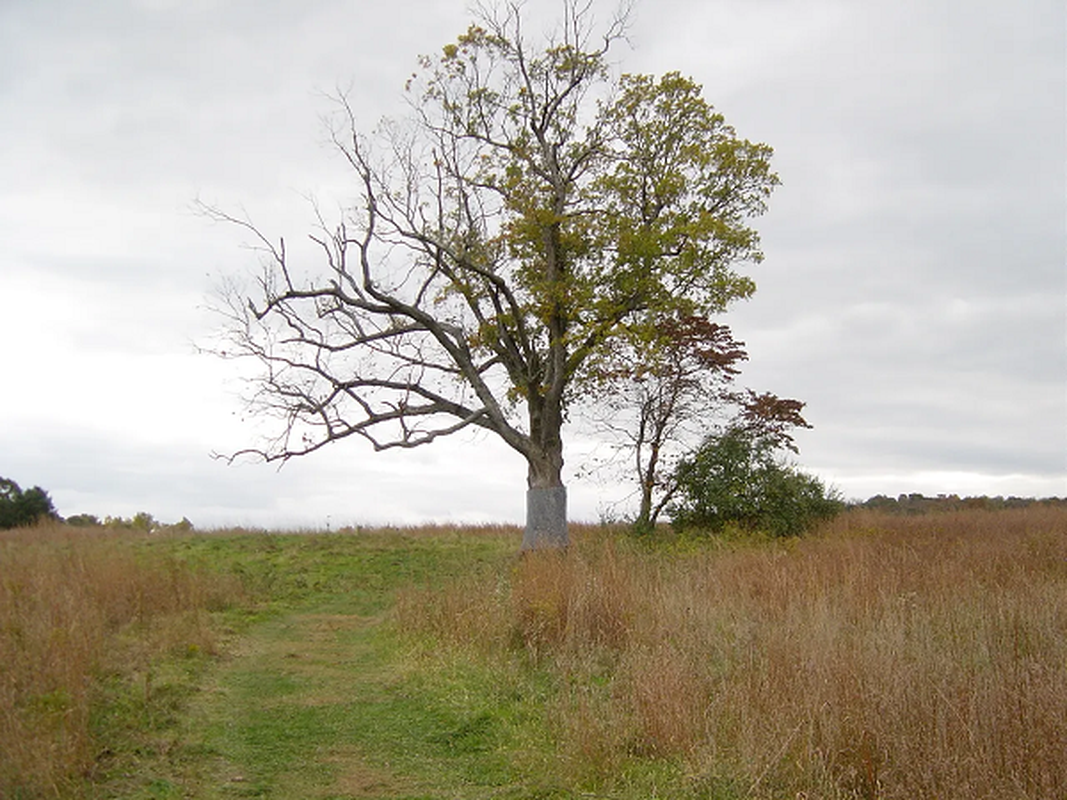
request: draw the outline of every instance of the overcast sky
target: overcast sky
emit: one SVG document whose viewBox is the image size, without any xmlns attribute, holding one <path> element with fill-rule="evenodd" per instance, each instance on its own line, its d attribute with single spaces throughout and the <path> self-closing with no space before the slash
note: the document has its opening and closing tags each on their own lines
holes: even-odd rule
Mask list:
<svg viewBox="0 0 1067 800">
<path fill-rule="evenodd" d="M 522 521 L 526 468 L 520 457 L 485 435 L 466 434 L 413 452 L 381 454 L 349 441 L 285 466 L 227 465 L 209 457 L 256 442 L 257 422 L 243 419 L 237 368 L 195 351 L 219 324 L 203 307 L 222 279 L 257 267 L 239 233 L 192 213 L 196 198 L 248 214 L 271 235 L 299 238 L 314 227 L 307 196 L 342 198 L 347 174 L 325 141 L 326 94 L 346 88 L 367 131 L 385 114 L 403 113 L 402 88 L 418 54 L 439 52 L 471 19 L 463 0 L 0 0 L 0 450 L 0 476 L 48 489 L 61 514 L 130 515 L 143 509 L 168 522 L 186 516 L 200 527 L 235 524 L 268 526 L 438 521 Z M 623 71 L 691 74 L 742 137 L 771 144 L 782 185 L 759 223 L 767 260 L 752 271 L 758 293 L 724 317 L 751 353 L 741 382 L 803 400 L 814 429 L 799 436 L 801 464 L 855 498 L 906 492 L 1040 496 L 1067 495 L 1067 352 L 1065 262 L 1065 22 L 1063 0 L 646 0 L 637 4 L 630 45 L 614 52 Z M 567 433 L 571 518 L 594 521 L 627 491 L 607 480 L 580 480 L 573 474 L 596 445 L 578 428 Z M 559 3 L 527 0 L 530 13 L 549 20 Z"/>
</svg>

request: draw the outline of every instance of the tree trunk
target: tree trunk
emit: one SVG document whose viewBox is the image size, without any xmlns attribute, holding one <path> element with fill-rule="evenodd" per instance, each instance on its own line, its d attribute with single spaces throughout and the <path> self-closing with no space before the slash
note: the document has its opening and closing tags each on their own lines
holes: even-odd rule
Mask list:
<svg viewBox="0 0 1067 800">
<path fill-rule="evenodd" d="M 641 491 L 639 511 L 633 527 L 635 533 L 641 535 L 650 534 L 654 529 L 656 517 L 653 507 L 653 495 L 656 484 L 661 442 L 664 425 L 660 423 L 660 419 L 652 416 L 648 411 L 649 407 L 647 401 L 642 414 L 636 450 L 637 468 Z M 649 453 L 648 463 L 643 465 L 641 461 L 642 450 L 648 437 Z M 648 435 L 648 427 L 652 427 L 652 433 Z"/>
<path fill-rule="evenodd" d="M 641 536 L 652 532 L 654 527 L 654 523 L 652 519 L 652 500 L 651 496 L 652 488 L 649 484 L 643 483 L 641 489 L 641 495 L 639 509 L 637 516 L 633 524 L 633 531 Z"/>
<path fill-rule="evenodd" d="M 561 479 L 562 463 L 562 444 L 558 443 L 548 451 L 527 457 L 529 466 L 526 511 L 526 524 L 521 550 L 567 547 L 569 543 L 567 516 L 566 490 Z"/>
</svg>

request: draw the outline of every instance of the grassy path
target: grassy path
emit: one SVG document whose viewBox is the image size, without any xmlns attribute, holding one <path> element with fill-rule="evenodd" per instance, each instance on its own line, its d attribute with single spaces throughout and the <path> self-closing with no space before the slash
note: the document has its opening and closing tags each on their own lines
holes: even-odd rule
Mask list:
<svg viewBox="0 0 1067 800">
<path fill-rule="evenodd" d="M 293 613 L 259 627 L 242 643 L 242 652 L 219 674 L 217 687 L 197 711 L 205 749 L 216 755 L 212 766 L 214 789 L 205 785 L 199 797 L 348 798 L 453 797 L 453 791 L 464 787 L 464 797 L 485 796 L 468 793 L 479 785 L 499 785 L 509 778 L 504 764 L 493 756 L 488 727 L 475 715 L 445 705 L 438 693 L 413 681 L 399 665 L 395 645 L 380 632 L 381 619 L 333 613 Z"/>
<path fill-rule="evenodd" d="M 397 590 L 439 581 L 508 557 L 511 541 L 418 542 L 356 541 L 322 540 L 276 537 L 267 542 L 233 541 L 215 548 L 233 558 L 233 547 L 247 550 L 239 559 L 254 580 L 270 575 L 272 596 L 284 598 L 264 619 L 244 629 L 191 706 L 165 762 L 155 764 L 156 777 L 142 779 L 137 791 L 110 795 L 158 800 L 244 798 L 398 799 L 568 797 L 515 770 L 516 734 L 537 711 L 536 697 L 505 689 L 466 665 L 438 665 L 428 672 L 411 647 L 400 643 L 390 623 L 390 609 Z M 319 561 L 328 549 L 331 562 Z"/>
<path fill-rule="evenodd" d="M 353 615 L 305 612 L 286 615 L 250 631 L 232 661 L 221 671 L 215 687 L 196 710 L 205 751 L 217 754 L 212 776 L 214 787 L 203 786 L 202 797 L 287 797 L 394 796 L 400 785 L 390 771 L 369 765 L 359 744 L 371 737 L 382 707 L 388 705 L 390 677 L 380 645 L 375 646 L 376 620 Z"/>
</svg>

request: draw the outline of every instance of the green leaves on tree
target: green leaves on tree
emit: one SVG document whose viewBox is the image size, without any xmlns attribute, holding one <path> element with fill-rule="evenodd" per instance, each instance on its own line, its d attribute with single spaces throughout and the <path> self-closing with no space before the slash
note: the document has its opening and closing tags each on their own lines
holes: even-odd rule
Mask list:
<svg viewBox="0 0 1067 800">
<path fill-rule="evenodd" d="M 7 529 L 32 525 L 43 519 L 58 518 L 54 505 L 47 492 L 37 486 L 24 490 L 13 480 L 0 477 L 0 529 Z"/>
</svg>

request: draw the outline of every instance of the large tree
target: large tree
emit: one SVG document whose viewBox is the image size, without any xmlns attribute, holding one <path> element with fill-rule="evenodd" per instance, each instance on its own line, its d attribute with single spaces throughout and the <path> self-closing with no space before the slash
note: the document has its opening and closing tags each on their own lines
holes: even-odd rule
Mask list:
<svg viewBox="0 0 1067 800">
<path fill-rule="evenodd" d="M 289 459 L 353 435 L 368 439 L 376 449 L 416 447 L 472 426 L 492 431 L 527 461 L 528 483 L 525 548 L 567 543 L 562 430 L 568 405 L 596 382 L 596 375 L 628 338 L 656 327 L 661 320 L 714 314 L 755 288 L 737 266 L 760 259 L 758 236 L 748 222 L 761 213 L 777 179 L 769 167 L 770 147 L 743 140 L 703 98 L 701 86 L 675 72 L 658 77 L 612 73 L 606 54 L 625 32 L 624 13 L 596 35 L 587 3 L 567 0 L 558 32 L 536 46 L 526 40 L 517 5 L 487 11 L 436 58 L 424 57 L 408 86 L 413 112 L 409 119 L 380 125 L 373 137 L 361 134 L 354 105 L 343 96 L 332 138 L 352 169 L 358 197 L 338 223 L 321 222 L 319 269 L 293 264 L 282 239 L 276 244 L 246 220 L 208 210 L 253 232 L 265 254 L 263 272 L 251 297 L 237 290 L 228 293 L 228 353 L 254 357 L 263 363 L 253 405 L 282 419 L 278 437 L 251 451 L 268 460 Z"/>
</svg>

